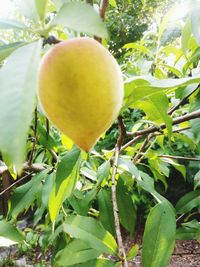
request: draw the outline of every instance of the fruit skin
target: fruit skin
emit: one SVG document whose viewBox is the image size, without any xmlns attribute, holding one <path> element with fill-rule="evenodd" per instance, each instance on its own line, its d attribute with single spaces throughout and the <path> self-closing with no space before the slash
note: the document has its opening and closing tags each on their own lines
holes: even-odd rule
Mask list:
<svg viewBox="0 0 200 267">
<path fill-rule="evenodd" d="M 81 148 L 86 151 L 89 151 L 99 138 L 111 125 L 118 115 L 123 99 L 123 83 L 121 71 L 115 59 L 106 48 L 92 38 L 85 37 L 81 37 L 62 42 L 53 47 L 43 58 L 40 66 L 38 83 L 38 97 L 42 108 L 48 119 L 61 131 L 70 138 Z"/>
</svg>

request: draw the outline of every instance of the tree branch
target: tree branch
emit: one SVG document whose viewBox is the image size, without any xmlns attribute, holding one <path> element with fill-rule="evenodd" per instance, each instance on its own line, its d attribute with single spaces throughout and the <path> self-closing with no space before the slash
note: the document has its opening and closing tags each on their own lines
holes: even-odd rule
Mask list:
<svg viewBox="0 0 200 267">
<path fill-rule="evenodd" d="M 133 159 L 133 161 L 135 164 L 141 162 L 141 161 L 144 157 L 146 152 L 144 154 L 143 152 L 148 150 L 150 146 L 149 143 L 152 138 L 163 134 L 164 133 L 152 133 L 148 135 L 146 139 L 145 139 L 138 152 Z M 172 132 L 175 133 L 179 133 L 183 131 L 187 130 L 191 128 L 189 125 L 188 127 L 177 129 Z"/>
<path fill-rule="evenodd" d="M 155 135 L 156 134 L 152 133 L 148 135 L 141 146 L 138 152 L 133 159 L 134 164 L 135 163 L 139 160 L 140 160 L 141 154 L 142 153 L 144 152 L 150 141 Z"/>
<path fill-rule="evenodd" d="M 27 162 L 25 163 L 24 163 L 22 168 L 24 172 L 25 171 L 38 172 L 44 171 L 42 170 L 45 170 L 45 166 L 42 164 L 38 163 L 34 163 L 31 165 L 30 166 L 28 162 Z M 5 164 L 4 166 L 0 166 L 0 175 L 1 175 L 9 170 L 7 166 Z"/>
<path fill-rule="evenodd" d="M 144 136 L 150 133 L 156 132 L 160 132 L 162 130 L 166 128 L 166 124 L 162 123 L 159 127 L 150 127 L 146 129 L 135 132 L 127 132 L 127 135 L 132 136 Z M 195 111 L 179 117 L 173 119 L 172 121 L 172 125 L 180 124 L 180 123 L 184 122 L 198 118 L 200 118 L 200 109 L 199 109 Z"/>
<path fill-rule="evenodd" d="M 150 127 L 146 129 L 138 131 L 133 133 L 131 132 L 127 132 L 126 134 L 130 136 L 133 136 L 134 138 L 128 142 L 123 146 L 121 148 L 120 152 L 121 152 L 136 142 L 142 137 L 149 134 L 158 132 L 158 135 L 162 133 L 162 130 L 166 128 L 166 124 L 162 124 L 158 127 Z M 176 125 L 186 121 L 192 120 L 198 118 L 200 118 L 200 109 L 198 110 L 197 110 L 188 114 L 178 117 L 173 119 L 172 124 L 172 125 Z M 177 129 L 179 130 L 175 130 L 174 132 L 180 132 L 182 129 Z M 183 128 L 183 130 L 185 130 L 189 128 L 187 127 L 185 128 Z"/>
<path fill-rule="evenodd" d="M 200 84 L 199 84 L 196 89 L 195 89 L 189 94 L 185 97 L 176 105 L 169 110 L 168 115 L 170 115 L 180 107 L 184 105 L 188 102 L 189 97 L 195 93 L 200 87 Z"/>
<path fill-rule="evenodd" d="M 200 158 L 186 157 L 179 156 L 165 155 L 158 155 L 158 157 L 163 158 L 176 159 L 177 160 L 178 159 L 183 160 L 196 161 L 200 162 Z"/>
<path fill-rule="evenodd" d="M 32 148 L 28 162 L 29 165 L 33 164 L 32 163 L 35 150 L 37 138 L 37 120 L 38 122 L 37 113 L 37 109 L 36 107 L 34 114 L 34 130 L 33 128 L 34 132 L 33 143 Z"/>
<path fill-rule="evenodd" d="M 126 255 L 123 243 L 120 227 L 119 214 L 119 213 L 116 196 L 116 191 L 115 176 L 116 178 L 118 160 L 121 146 L 123 142 L 126 131 L 121 115 L 120 117 L 119 115 L 118 120 L 119 130 L 119 134 L 117 143 L 115 147 L 114 157 L 114 161 L 112 165 L 113 168 L 111 177 L 112 185 L 112 203 L 113 209 L 114 219 L 116 234 L 117 242 L 118 244 L 120 257 L 122 261 L 123 267 L 128 267 L 128 263 L 126 257 Z"/>
<path fill-rule="evenodd" d="M 26 175 L 21 178 L 12 184 L 4 190 L 1 192 L 0 191 L 0 196 L 1 196 L 7 192 L 8 191 L 10 191 L 10 189 L 25 179 L 31 175 L 33 173 L 30 173 Z"/>
<path fill-rule="evenodd" d="M 103 0 L 101 1 L 100 10 L 100 16 L 104 21 L 107 6 L 108 4 L 108 0 Z"/>
</svg>

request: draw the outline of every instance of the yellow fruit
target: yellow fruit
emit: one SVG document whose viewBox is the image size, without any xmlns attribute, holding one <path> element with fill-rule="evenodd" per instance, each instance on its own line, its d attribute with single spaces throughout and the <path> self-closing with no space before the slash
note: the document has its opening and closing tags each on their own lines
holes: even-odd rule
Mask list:
<svg viewBox="0 0 200 267">
<path fill-rule="evenodd" d="M 123 81 L 119 66 L 113 56 L 98 42 L 91 38 L 84 37 L 82 38 L 77 38 L 62 42 L 53 47 L 44 57 L 41 63 L 39 74 L 38 97 L 42 108 L 48 119 L 61 131 L 70 138 L 81 148 L 88 152 L 96 142 L 102 133 L 108 129 L 116 118 L 119 112 L 123 98 Z"/>
</svg>

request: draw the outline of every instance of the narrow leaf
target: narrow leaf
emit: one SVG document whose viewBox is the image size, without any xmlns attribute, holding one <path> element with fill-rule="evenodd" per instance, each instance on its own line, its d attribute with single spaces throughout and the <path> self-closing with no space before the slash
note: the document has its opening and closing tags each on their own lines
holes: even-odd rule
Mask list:
<svg viewBox="0 0 200 267">
<path fill-rule="evenodd" d="M 113 213 L 113 209 L 111 199 L 111 191 L 103 188 L 104 189 L 101 189 L 98 195 L 98 199 L 99 211 L 100 212 L 99 217 L 100 221 L 105 229 L 111 233 L 113 235 L 115 234 L 114 217 Z"/>
<path fill-rule="evenodd" d="M 90 261 L 80 264 L 78 264 L 72 267 L 116 267 L 116 264 L 113 262 L 109 260 L 105 259 L 99 259 Z"/>
<path fill-rule="evenodd" d="M 80 155 L 80 149 L 76 147 L 73 148 L 73 149 L 66 153 L 64 157 L 62 158 L 60 164 L 59 162 L 58 168 L 56 174 L 56 192 L 57 194 L 58 190 L 65 179 L 69 176 L 77 161 Z"/>
<path fill-rule="evenodd" d="M 105 25 L 97 13 L 93 8 L 93 7 L 88 4 L 83 3 L 79 2 L 69 2 L 71 3 L 64 4 L 61 8 L 56 17 L 53 21 L 52 24 L 61 24 L 64 26 L 76 31 L 80 32 L 89 33 L 87 34 L 98 36 L 103 38 L 107 38 L 108 34 Z"/>
<path fill-rule="evenodd" d="M 64 165 L 60 165 L 60 167 L 57 172 L 56 176 L 60 178 L 58 182 L 55 181 L 53 188 L 50 195 L 49 204 L 49 209 L 51 221 L 54 222 L 56 219 L 62 204 L 66 199 L 70 197 L 73 191 L 74 190 L 79 177 L 79 173 L 81 161 L 81 157 L 80 154 L 78 160 L 76 157 L 76 162 L 72 156 L 73 165 L 72 162 L 68 161 L 70 157 L 65 157 L 66 162 L 70 164 L 65 166 Z M 56 190 L 57 184 L 59 184 L 59 186 L 58 190 Z M 76 155 L 78 155 L 78 151 Z M 63 158 L 63 162 L 65 162 L 64 160 Z M 70 154 L 73 155 L 74 157 L 74 154 Z M 59 172 L 59 176 L 58 175 Z"/>
<path fill-rule="evenodd" d="M 185 213 L 189 212 L 190 211 L 194 208 L 196 207 L 200 207 L 200 190 L 198 190 L 190 192 L 185 195 L 178 201 L 176 205 L 176 209 L 178 214 Z"/>
<path fill-rule="evenodd" d="M 0 135 L 0 149 L 4 158 L 8 165 L 15 165 L 19 171 L 24 160 L 27 134 L 30 126 L 34 109 L 36 103 L 35 99 L 37 80 L 37 74 L 40 56 L 41 42 L 36 42 L 19 48 L 10 55 L 5 65 L 0 70 L 0 79 L 1 83 L 0 86 L 1 94 L 0 117 L 1 132 Z"/>
<path fill-rule="evenodd" d="M 27 29 L 27 26 L 21 22 L 19 21 L 8 19 L 0 19 L 0 29 L 20 29 L 22 30 Z"/>
<path fill-rule="evenodd" d="M 80 240 L 74 240 L 68 244 L 65 248 L 57 253 L 56 258 L 56 263 L 60 266 L 69 266 L 80 263 L 86 262 L 97 258 L 101 253 L 98 251 L 92 248 Z"/>
<path fill-rule="evenodd" d="M 135 228 L 136 222 L 136 208 L 134 204 L 130 194 L 128 191 L 126 186 L 125 186 L 123 181 L 120 177 L 117 183 L 117 191 L 116 189 L 117 197 L 117 202 L 119 210 L 119 214 L 120 222 L 126 230 L 127 229 L 132 235 L 133 233 Z"/>
<path fill-rule="evenodd" d="M 9 240 L 13 241 L 15 243 L 22 243 L 25 238 L 23 234 L 14 226 L 10 223 L 3 220 L 4 221 L 0 221 L 0 243 L 0 247 L 6 245 L 6 241 L 7 242 L 9 242 Z M 5 242 L 5 243 L 1 242 L 4 240 Z M 6 239 L 1 239 L 2 237 Z"/>
<path fill-rule="evenodd" d="M 18 48 L 27 44 L 23 42 L 15 42 L 17 43 L 13 43 L 0 46 L 0 62 L 10 55 L 10 54 Z"/>
<path fill-rule="evenodd" d="M 16 217 L 20 214 L 19 213 L 25 210 L 30 207 L 30 206 L 34 201 L 38 192 L 38 188 L 42 186 L 41 182 L 46 176 L 48 172 L 48 170 L 46 170 L 34 176 L 30 181 L 23 185 L 15 189 L 15 190 L 12 196 L 11 196 L 9 212 L 12 216 L 14 218 L 18 218 Z"/>
<path fill-rule="evenodd" d="M 156 79 L 150 76 L 146 77 L 136 77 L 129 79 L 125 82 L 125 100 L 129 101 L 125 105 L 130 106 L 141 99 L 147 97 L 164 90 L 166 89 L 170 89 L 175 88 L 180 86 L 184 86 L 192 84 L 196 84 L 200 82 L 200 77 L 199 75 L 194 77 L 175 79 Z"/>
<path fill-rule="evenodd" d="M 76 238 L 80 239 L 93 248 L 103 253 L 116 254 L 117 252 L 117 245 L 115 240 L 113 236 L 102 227 L 102 225 L 92 218 L 80 216 L 71 216 L 66 218 L 66 220 L 63 226 L 64 227 L 64 231 L 66 232 L 73 237 Z"/>
<path fill-rule="evenodd" d="M 127 260 L 130 260 L 137 256 L 138 252 L 139 252 L 139 248 L 138 244 L 134 244 L 136 245 L 133 245 L 131 249 L 129 251 L 127 255 Z"/>
<path fill-rule="evenodd" d="M 176 226 L 176 221 L 175 214 L 172 208 L 166 203 L 159 203 L 151 210 L 148 216 L 145 226 L 145 230 L 143 239 L 142 252 L 142 267 L 166 267 L 168 263 L 174 247 L 175 242 Z"/>
<path fill-rule="evenodd" d="M 176 232 L 176 239 L 181 240 L 196 240 L 200 241 L 200 222 L 196 221 L 198 220 L 193 220 L 191 221 L 186 223 L 182 223 L 181 227 L 178 228 Z"/>
<path fill-rule="evenodd" d="M 182 38 L 181 40 L 182 48 L 184 52 L 185 54 L 188 49 L 189 47 L 189 42 L 191 35 L 191 23 L 189 19 L 187 19 L 187 20 L 184 27 L 182 31 Z"/>
<path fill-rule="evenodd" d="M 98 168 L 97 173 L 97 177 L 98 181 L 97 185 L 100 185 L 104 179 L 107 179 L 109 175 L 110 171 L 110 161 L 107 161 L 105 162 Z"/>
<path fill-rule="evenodd" d="M 48 2 L 48 0 L 35 0 L 35 4 L 37 12 L 41 20 L 44 20 L 47 6 Z"/>
</svg>

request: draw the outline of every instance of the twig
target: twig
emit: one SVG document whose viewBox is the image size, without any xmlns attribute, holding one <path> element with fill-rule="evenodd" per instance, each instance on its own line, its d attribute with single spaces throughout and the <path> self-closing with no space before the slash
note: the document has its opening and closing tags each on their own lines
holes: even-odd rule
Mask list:
<svg viewBox="0 0 200 267">
<path fill-rule="evenodd" d="M 25 171 L 38 172 L 44 171 L 42 170 L 45 170 L 45 166 L 42 164 L 38 163 L 34 163 L 31 165 L 30 166 L 28 162 L 27 162 L 25 163 L 24 163 L 22 168 L 24 172 Z M 1 175 L 9 170 L 7 166 L 5 164 L 4 166 L 0 166 L 0 175 Z"/>
<path fill-rule="evenodd" d="M 186 127 L 174 130 L 173 133 L 179 133 L 186 130 L 191 129 L 191 126 L 188 126 Z"/>
<path fill-rule="evenodd" d="M 47 140 L 49 138 L 49 134 L 50 130 L 49 129 L 49 121 L 46 117 L 46 134 Z"/>
<path fill-rule="evenodd" d="M 162 158 L 177 159 L 183 160 L 196 161 L 200 161 L 200 158 L 187 157 L 179 156 L 165 155 L 158 155 L 158 157 Z"/>
<path fill-rule="evenodd" d="M 120 257 L 122 261 L 123 267 L 128 267 L 128 263 L 126 257 L 126 255 L 123 243 L 120 227 L 119 214 L 119 213 L 116 196 L 116 187 L 115 180 L 117 169 L 118 160 L 121 146 L 123 142 L 126 131 L 125 127 L 123 123 L 122 118 L 120 115 L 118 118 L 119 131 L 119 135 L 117 143 L 115 147 L 115 149 L 113 167 L 111 179 L 112 183 L 112 203 L 114 216 L 114 220 L 116 233 L 117 242 L 118 244 Z"/>
<path fill-rule="evenodd" d="M 159 127 L 150 127 L 146 129 L 138 131 L 131 133 L 132 132 L 127 132 L 127 135 L 132 136 L 144 136 L 148 134 L 156 132 L 160 132 L 162 130 L 166 128 L 166 124 L 162 123 Z M 200 118 L 200 109 L 199 109 L 195 111 L 179 117 L 173 119 L 172 121 L 172 125 L 180 124 L 180 123 L 184 122 L 198 118 Z"/>
<path fill-rule="evenodd" d="M 0 191 L 0 196 L 2 196 L 4 194 L 17 184 L 19 183 L 31 175 L 33 174 L 31 173 L 30 173 L 26 175 L 21 178 L 12 184 L 4 190 L 1 192 Z"/>
<path fill-rule="evenodd" d="M 108 4 L 108 0 L 103 0 L 101 1 L 100 10 L 100 16 L 103 20 L 105 17 L 106 9 Z"/>
<path fill-rule="evenodd" d="M 159 133 L 161 132 L 157 133 L 153 133 L 149 134 L 145 140 L 144 141 L 139 150 L 133 159 L 133 161 L 135 164 L 141 162 L 150 146 L 149 145 L 150 140 L 154 137 L 161 135 L 163 135 L 163 133 Z M 190 126 L 187 127 L 179 129 L 173 130 L 173 133 L 179 133 L 183 131 L 187 130 L 191 128 Z M 144 154 L 143 152 L 146 150 L 146 151 Z"/>
<path fill-rule="evenodd" d="M 28 162 L 29 165 L 31 165 L 33 160 L 33 157 L 35 150 L 37 138 L 37 119 L 38 121 L 37 116 L 37 108 L 35 108 L 34 117 L 34 132 L 33 143 L 32 148 Z"/>
<path fill-rule="evenodd" d="M 168 112 L 168 115 L 170 115 L 180 107 L 184 105 L 188 102 L 188 98 L 193 94 L 200 88 L 200 84 L 199 84 L 196 89 L 195 89 L 185 97 L 177 104 L 171 108 Z"/>
<path fill-rule="evenodd" d="M 118 140 L 117 143 L 120 151 L 120 149 L 123 143 L 123 141 L 126 135 L 126 130 L 125 126 L 123 122 L 122 116 L 120 115 L 118 116 L 119 134 Z"/>
<path fill-rule="evenodd" d="M 124 146 L 121 147 L 120 152 L 120 153 L 128 147 L 132 145 L 138 141 L 136 140 L 138 140 L 144 135 L 139 135 L 135 137 L 124 145 Z"/>
<path fill-rule="evenodd" d="M 54 162 L 58 162 L 59 158 L 56 153 L 53 149 L 49 149 L 49 151 L 53 158 Z"/>
<path fill-rule="evenodd" d="M 135 156 L 133 160 L 134 163 L 136 163 L 139 159 L 140 161 L 141 153 L 144 152 L 150 141 L 155 135 L 152 133 L 151 134 L 150 133 L 146 139 L 145 139 L 138 152 Z"/>
</svg>

